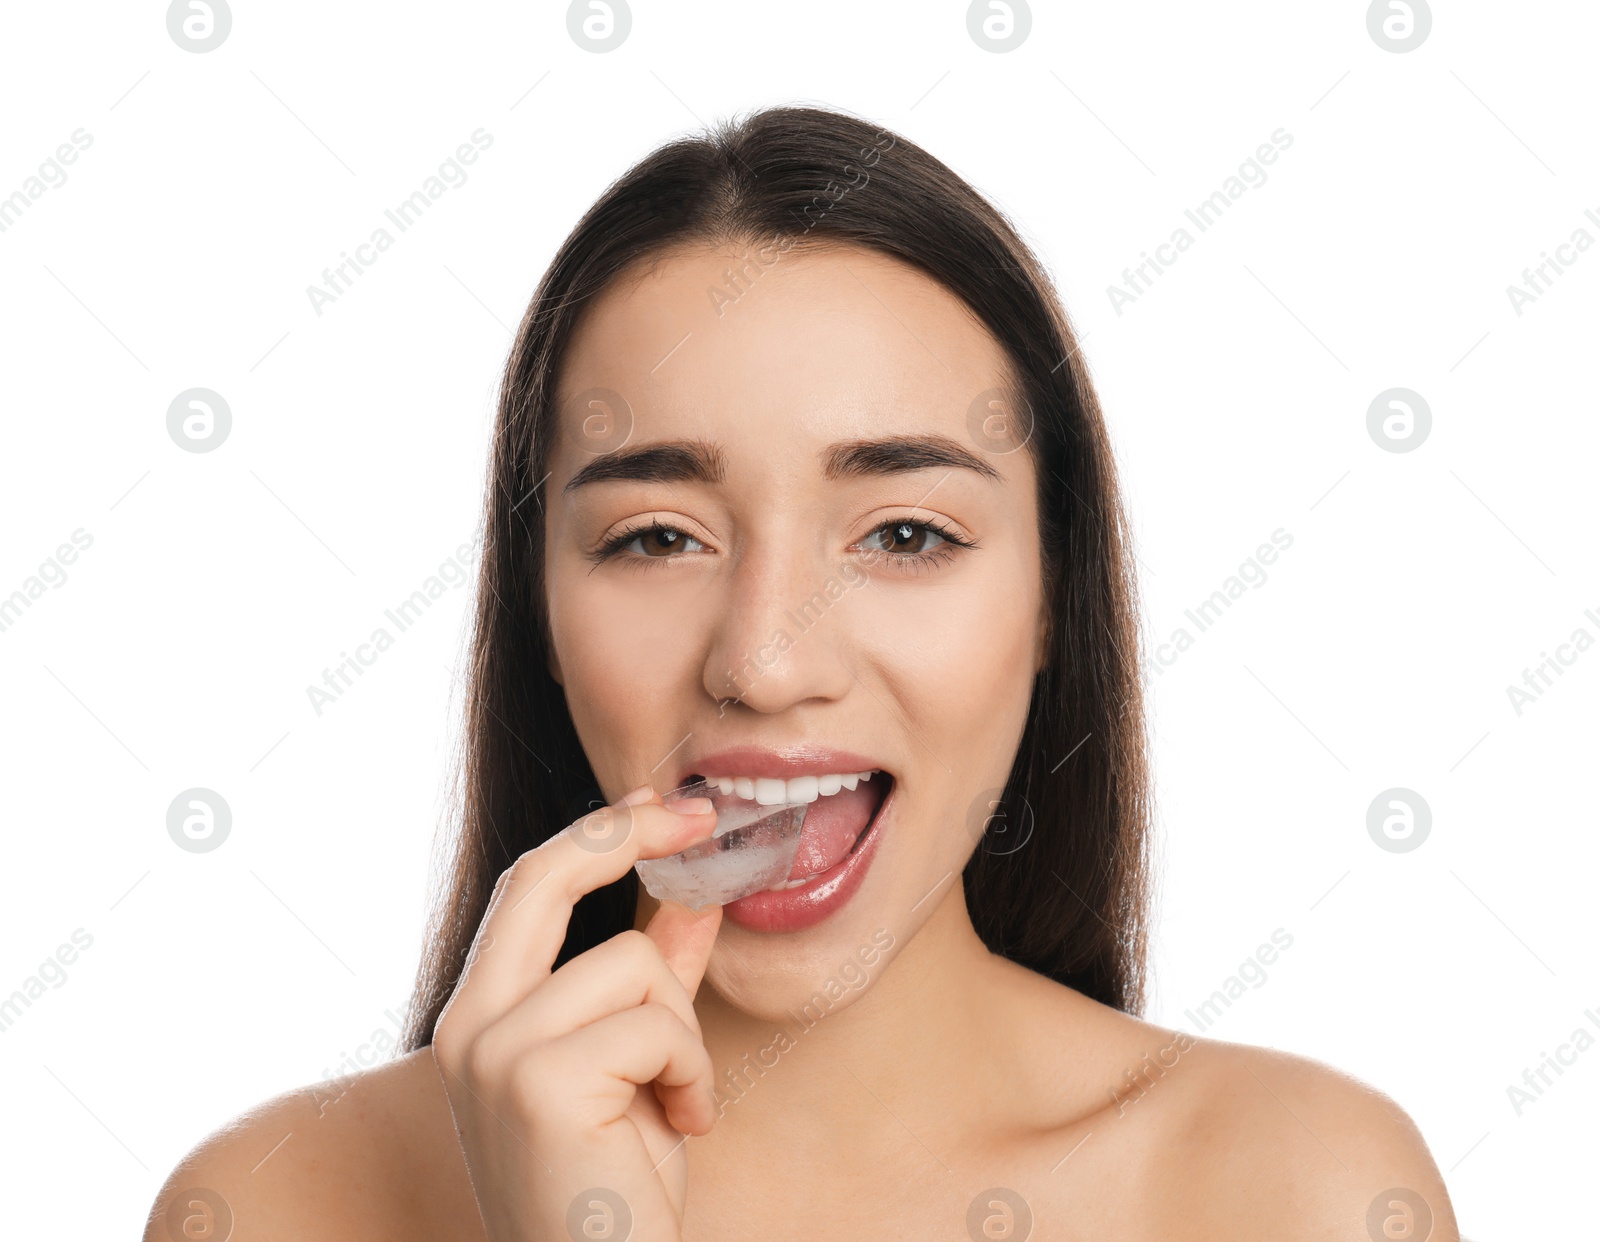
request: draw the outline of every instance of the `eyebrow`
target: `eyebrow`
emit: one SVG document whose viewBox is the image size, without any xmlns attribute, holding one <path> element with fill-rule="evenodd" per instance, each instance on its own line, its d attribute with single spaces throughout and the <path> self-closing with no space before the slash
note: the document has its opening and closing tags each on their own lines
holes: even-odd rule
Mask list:
<svg viewBox="0 0 1600 1242">
<path fill-rule="evenodd" d="M 934 468 L 965 469 L 995 482 L 1001 481 L 1000 473 L 980 456 L 949 437 L 937 433 L 840 442 L 822 452 L 823 476 L 828 479 L 883 476 Z M 580 468 L 564 486 L 563 494 L 586 485 L 607 481 L 684 482 L 719 484 L 726 479 L 726 459 L 718 445 L 700 440 L 677 440 L 621 449 L 598 456 Z"/>
<path fill-rule="evenodd" d="M 824 476 L 829 479 L 883 475 L 933 468 L 966 469 L 992 481 L 1001 482 L 1001 474 L 980 456 L 950 437 L 938 434 L 896 436 L 878 440 L 841 442 L 830 447 L 823 454 Z"/>
</svg>

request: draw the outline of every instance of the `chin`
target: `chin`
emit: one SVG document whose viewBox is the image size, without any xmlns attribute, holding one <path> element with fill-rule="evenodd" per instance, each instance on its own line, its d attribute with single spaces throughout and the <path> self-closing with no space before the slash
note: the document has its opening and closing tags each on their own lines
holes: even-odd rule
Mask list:
<svg viewBox="0 0 1600 1242">
<path fill-rule="evenodd" d="M 891 902 L 873 902 L 869 891 L 862 891 L 843 911 L 803 932 L 777 936 L 768 933 L 740 934 L 742 929 L 725 921 L 706 970 L 705 981 L 731 1006 L 754 1019 L 776 1024 L 789 1030 L 808 1029 L 823 1017 L 838 1013 L 855 1002 L 876 983 L 906 936 L 886 912 Z"/>
</svg>

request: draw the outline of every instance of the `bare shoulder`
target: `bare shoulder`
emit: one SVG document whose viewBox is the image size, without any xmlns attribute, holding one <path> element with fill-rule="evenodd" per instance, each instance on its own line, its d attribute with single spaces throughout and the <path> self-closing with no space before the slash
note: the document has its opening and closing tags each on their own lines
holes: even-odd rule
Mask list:
<svg viewBox="0 0 1600 1242">
<path fill-rule="evenodd" d="M 169 1242 L 172 1238 L 230 1237 L 224 1222 L 231 1222 L 231 1242 L 291 1236 L 308 1242 L 457 1236 L 436 1226 L 442 1219 L 466 1224 L 462 1238 L 481 1237 L 477 1213 L 446 1100 L 428 1047 L 351 1076 L 287 1092 L 246 1112 L 203 1139 L 172 1171 L 152 1204 L 144 1242 Z"/>
<path fill-rule="evenodd" d="M 1193 1237 L 1271 1236 L 1283 1239 L 1407 1239 L 1456 1242 L 1459 1236 L 1448 1194 L 1433 1157 L 1413 1120 L 1392 1098 L 1353 1077 L 1316 1060 L 1275 1050 L 1167 1032 L 1172 1090 L 1163 1126 L 1172 1186 L 1180 1190 L 1170 1205 L 1181 1210 Z M 1166 1076 L 1142 1090 L 1160 1090 Z"/>
<path fill-rule="evenodd" d="M 1017 972 L 1029 1042 L 1019 1047 L 1019 1063 L 1037 1066 L 1028 1090 L 1057 1121 L 1046 1132 L 1060 1163 L 1049 1194 L 1060 1193 L 1062 1217 L 1125 1238 L 1231 1239 L 1248 1237 L 1328 1242 L 1458 1242 L 1459 1234 L 1444 1183 L 1417 1125 L 1392 1098 L 1344 1072 L 1305 1056 L 1191 1035 L 1140 1019 L 1041 977 Z"/>
</svg>

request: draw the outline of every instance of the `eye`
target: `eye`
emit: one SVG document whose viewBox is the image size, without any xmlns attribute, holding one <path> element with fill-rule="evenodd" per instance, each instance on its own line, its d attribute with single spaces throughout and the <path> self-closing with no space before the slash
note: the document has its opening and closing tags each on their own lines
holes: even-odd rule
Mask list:
<svg viewBox="0 0 1600 1242">
<path fill-rule="evenodd" d="M 691 544 L 702 549 L 706 546 L 682 531 L 657 522 L 649 522 L 622 530 L 606 542 L 592 557 L 597 563 L 627 551 L 633 555 L 623 559 L 675 559 L 682 549 Z"/>
<path fill-rule="evenodd" d="M 959 549 L 977 547 L 976 543 L 933 521 L 899 518 L 884 522 L 859 543 L 869 560 L 886 564 L 897 570 L 919 572 L 931 570 L 953 558 Z M 689 550 L 706 550 L 703 543 L 679 529 L 652 521 L 628 527 L 617 533 L 589 557 L 596 565 L 613 558 L 641 567 L 649 560 L 662 561 L 681 558 Z"/>
<path fill-rule="evenodd" d="M 952 530 L 936 522 L 897 517 L 877 527 L 862 542 L 862 546 L 869 554 L 869 559 L 885 561 L 897 568 L 916 571 L 934 568 L 957 556 L 957 549 L 976 547 L 975 542 L 959 536 Z M 938 542 L 928 543 L 930 537 Z M 886 541 L 878 539 L 885 535 Z"/>
</svg>

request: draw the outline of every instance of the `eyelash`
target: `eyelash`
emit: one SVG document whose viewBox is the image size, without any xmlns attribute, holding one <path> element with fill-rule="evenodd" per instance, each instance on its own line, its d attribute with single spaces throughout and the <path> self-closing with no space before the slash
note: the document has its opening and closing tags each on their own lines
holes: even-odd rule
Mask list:
<svg viewBox="0 0 1600 1242">
<path fill-rule="evenodd" d="M 868 532 L 867 538 L 903 526 L 930 531 L 945 541 L 935 548 L 919 553 L 882 552 L 883 558 L 899 572 L 921 573 L 935 570 L 958 555 L 958 549 L 976 548 L 976 542 L 962 537 L 946 526 L 932 520 L 915 520 L 908 517 L 887 520 Z M 650 521 L 627 528 L 615 535 L 589 557 L 596 566 L 621 554 L 626 546 L 639 536 L 668 531 L 691 538 L 686 532 L 659 522 Z M 624 562 L 643 568 L 648 562 L 675 559 L 679 557 L 648 557 L 636 554 L 624 558 Z"/>
</svg>

